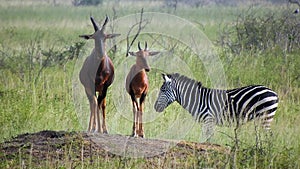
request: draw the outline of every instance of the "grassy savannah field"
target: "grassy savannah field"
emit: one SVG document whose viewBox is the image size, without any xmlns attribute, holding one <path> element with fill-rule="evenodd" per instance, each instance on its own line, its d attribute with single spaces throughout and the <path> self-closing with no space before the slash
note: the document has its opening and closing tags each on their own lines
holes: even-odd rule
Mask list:
<svg viewBox="0 0 300 169">
<path fill-rule="evenodd" d="M 89 54 L 93 47 L 93 42 L 80 39 L 79 35 L 92 33 L 93 29 L 89 19 L 90 15 L 94 16 L 98 22 L 102 23 L 106 14 L 116 21 L 116 26 L 107 27 L 107 32 L 114 32 L 123 34 L 113 42 L 108 40 L 108 50 L 113 43 L 117 43 L 117 51 L 108 51 L 114 63 L 116 71 L 115 81 L 109 89 L 107 99 L 107 121 L 110 134 L 130 135 L 132 127 L 132 109 L 129 95 L 125 91 L 125 77 L 131 66 L 136 60 L 132 57 L 126 57 L 126 37 L 132 23 L 126 22 L 127 17 L 138 20 L 140 10 L 144 8 L 145 15 L 153 17 L 131 48 L 131 52 L 137 50 L 137 41 L 147 41 L 151 50 L 160 51 L 160 56 L 149 58 L 152 69 L 148 74 L 150 83 L 150 91 L 147 97 L 144 117 L 146 138 L 181 140 L 196 142 L 201 140 L 201 124 L 195 123 L 190 114 L 177 104 L 173 103 L 162 113 L 156 113 L 153 107 L 162 80 L 160 74 L 164 72 L 169 73 L 178 72 L 201 81 L 204 86 L 210 87 L 217 86 L 216 78 L 223 77 L 221 88 L 234 88 L 254 84 L 261 84 L 269 87 L 277 92 L 280 100 L 276 116 L 272 124 L 272 131 L 271 135 L 258 128 L 251 122 L 243 126 L 238 132 L 234 134 L 234 127 L 217 127 L 211 142 L 231 149 L 233 153 L 200 164 L 193 159 L 185 161 L 186 165 L 193 168 L 204 167 L 217 167 L 212 163 L 219 161 L 225 161 L 223 166 L 227 168 L 300 168 L 300 129 L 298 125 L 300 120 L 300 50 L 299 43 L 289 51 L 285 45 L 275 45 L 261 50 L 242 45 L 230 48 L 220 45 L 220 39 L 226 35 L 225 30 L 235 31 L 235 26 L 242 14 L 253 10 L 258 19 L 275 11 L 280 12 L 293 11 L 293 7 L 282 4 L 278 5 L 267 2 L 254 5 L 241 3 L 237 6 L 226 6 L 211 4 L 198 8 L 185 5 L 178 5 L 177 9 L 165 6 L 163 1 L 104 1 L 102 5 L 96 6 L 74 7 L 70 1 L 6 0 L 0 0 L 0 127 L 0 142 L 4 142 L 20 134 L 38 132 L 44 130 L 65 131 L 70 132 L 75 131 L 79 132 L 87 129 L 89 113 L 88 103 L 83 88 L 78 79 L 78 73 L 84 60 Z M 201 39 L 215 55 L 207 57 L 199 57 L 187 42 L 177 38 L 176 31 L 183 24 L 192 24 L 201 36 L 194 39 Z M 129 168 L 152 167 L 142 158 L 114 159 L 100 159 L 94 163 L 82 162 L 77 168 Z M 70 168 L 69 159 L 58 163 L 44 162 L 42 166 L 36 166 L 32 163 L 24 164 L 29 168 Z M 11 159 L 1 161 L 0 168 L 19 168 L 23 166 L 21 157 L 17 156 Z M 184 37 L 188 36 L 189 31 L 182 31 L 177 37 Z M 167 31 L 171 36 L 160 34 L 159 27 Z M 177 162 L 182 162 L 182 159 L 171 158 L 166 161 Z M 299 24 L 300 16 L 291 14 Z M 135 28 L 129 37 L 131 41 L 136 31 Z M 159 31 L 151 34 L 151 26 Z M 160 25 L 153 25 L 153 22 L 158 20 Z M 219 70 L 213 74 L 208 73 L 215 69 Z M 169 15 L 169 20 L 164 20 L 165 15 Z M 162 16 L 159 20 L 153 16 Z"/>
</svg>

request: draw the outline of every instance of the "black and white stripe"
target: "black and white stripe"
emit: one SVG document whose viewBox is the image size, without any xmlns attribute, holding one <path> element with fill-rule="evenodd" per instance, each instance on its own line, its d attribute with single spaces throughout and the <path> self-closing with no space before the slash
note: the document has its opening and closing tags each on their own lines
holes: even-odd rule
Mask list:
<svg viewBox="0 0 300 169">
<path fill-rule="evenodd" d="M 272 121 L 278 106 L 278 97 L 276 93 L 267 87 L 259 85 L 253 85 L 235 89 L 225 90 L 204 88 L 201 83 L 182 75 L 177 74 L 163 74 L 164 82 L 161 88 L 154 107 L 156 111 L 161 112 L 169 105 L 173 102 L 176 101 L 183 107 L 190 112 L 193 117 L 198 121 L 204 123 L 204 128 L 203 133 L 208 139 L 213 133 L 213 128 L 216 124 L 221 126 L 234 124 L 239 125 L 254 119 L 260 119 L 264 128 L 266 129 L 270 129 L 270 124 Z"/>
</svg>

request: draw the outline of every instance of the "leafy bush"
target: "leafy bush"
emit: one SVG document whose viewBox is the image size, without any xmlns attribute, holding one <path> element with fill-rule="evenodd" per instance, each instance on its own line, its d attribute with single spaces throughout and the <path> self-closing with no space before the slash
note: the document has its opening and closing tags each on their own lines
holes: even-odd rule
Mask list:
<svg viewBox="0 0 300 169">
<path fill-rule="evenodd" d="M 291 52 L 300 49 L 300 18 L 298 17 L 290 11 L 281 11 L 270 12 L 266 14 L 260 14 L 256 11 L 251 9 L 243 13 L 238 16 L 237 21 L 233 26 L 226 27 L 221 33 L 220 38 L 218 41 L 218 44 L 236 54 L 239 54 L 243 51 L 263 51 L 269 49 L 271 50 L 278 47 L 284 52 Z"/>
<path fill-rule="evenodd" d="M 74 6 L 96 6 L 102 3 L 104 1 L 102 0 L 73 0 L 72 2 Z"/>
<path fill-rule="evenodd" d="M 81 50 L 85 43 L 83 42 L 76 42 L 68 46 L 61 48 L 53 48 L 55 47 L 44 49 L 41 46 L 41 42 L 37 40 L 33 40 L 28 45 L 24 45 L 21 50 L 7 47 L 3 47 L 0 51 L 2 55 L 0 58 L 0 71 L 5 71 L 10 72 L 18 77 L 22 80 L 24 80 L 25 74 L 28 73 L 29 75 L 29 79 L 35 79 L 34 82 L 39 78 L 40 74 L 45 68 L 50 67 L 57 65 L 64 67 L 69 61 L 76 60 L 79 56 Z"/>
<path fill-rule="evenodd" d="M 77 59 L 79 55 L 80 50 L 81 50 L 85 43 L 83 42 L 76 42 L 75 44 L 71 45 L 59 50 L 51 48 L 46 50 L 42 50 L 41 52 L 43 56 L 45 56 L 44 66 L 57 65 L 57 64 L 62 65 L 63 65 L 70 60 Z"/>
</svg>

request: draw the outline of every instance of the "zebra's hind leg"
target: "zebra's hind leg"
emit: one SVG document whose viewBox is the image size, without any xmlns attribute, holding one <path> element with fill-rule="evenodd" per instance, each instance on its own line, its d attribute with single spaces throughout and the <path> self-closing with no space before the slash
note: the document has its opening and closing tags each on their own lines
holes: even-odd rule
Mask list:
<svg viewBox="0 0 300 169">
<path fill-rule="evenodd" d="M 212 119 L 207 119 L 203 124 L 202 129 L 202 133 L 201 137 L 200 142 L 209 142 L 211 138 L 214 134 L 215 126 L 215 121 Z"/>
</svg>

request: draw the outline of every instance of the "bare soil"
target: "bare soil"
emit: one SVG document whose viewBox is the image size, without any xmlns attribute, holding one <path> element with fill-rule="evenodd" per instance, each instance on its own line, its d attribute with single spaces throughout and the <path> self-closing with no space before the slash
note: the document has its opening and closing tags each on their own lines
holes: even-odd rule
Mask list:
<svg viewBox="0 0 300 169">
<path fill-rule="evenodd" d="M 26 162 L 26 164 L 30 163 L 31 166 L 42 166 L 48 163 L 63 161 L 82 162 L 93 163 L 100 159 L 107 162 L 123 159 L 143 159 L 143 165 L 158 168 L 166 166 L 171 167 L 175 161 L 177 166 L 181 163 L 190 166 L 188 161 L 192 161 L 192 166 L 203 164 L 206 166 L 219 167 L 225 165 L 226 162 L 223 161 L 229 153 L 229 149 L 218 145 L 206 143 L 200 143 L 180 141 L 137 138 L 119 135 L 99 134 L 95 134 L 83 132 L 48 131 L 47 131 L 42 131 L 35 133 L 28 134 L 30 133 L 23 134 L 4 142 L 0 144 L 0 163 L 8 164 L 17 163 L 22 160 Z M 209 160 L 216 157 L 218 159 Z"/>
</svg>

